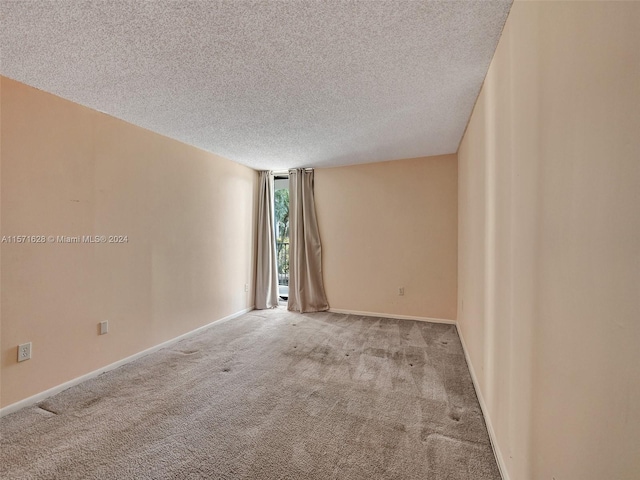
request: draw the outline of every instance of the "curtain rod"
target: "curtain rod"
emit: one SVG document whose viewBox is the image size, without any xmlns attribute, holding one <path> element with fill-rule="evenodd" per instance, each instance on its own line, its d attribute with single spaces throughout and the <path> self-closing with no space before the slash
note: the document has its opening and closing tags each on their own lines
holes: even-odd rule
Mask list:
<svg viewBox="0 0 640 480">
<path fill-rule="evenodd" d="M 289 174 L 289 170 L 275 170 L 270 172 L 274 175 L 287 175 Z M 310 171 L 314 170 L 314 169 L 310 167 L 306 167 L 302 169 L 306 171 Z"/>
</svg>

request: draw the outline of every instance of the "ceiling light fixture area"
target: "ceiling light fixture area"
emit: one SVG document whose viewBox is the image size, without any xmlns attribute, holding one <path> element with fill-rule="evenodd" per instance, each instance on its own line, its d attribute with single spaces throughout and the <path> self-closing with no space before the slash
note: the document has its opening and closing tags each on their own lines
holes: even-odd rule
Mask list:
<svg viewBox="0 0 640 480">
<path fill-rule="evenodd" d="M 170 1 L 76 2 L 2 2 L 3 24 L 0 35 L 1 73 L 8 77 L 258 169 L 278 169 L 302 166 L 331 166 L 425 156 L 455 152 L 492 57 L 512 0 L 459 1 L 455 2 L 394 0 L 345 2 L 330 0 L 323 2 L 212 1 L 183 3 Z"/>
</svg>

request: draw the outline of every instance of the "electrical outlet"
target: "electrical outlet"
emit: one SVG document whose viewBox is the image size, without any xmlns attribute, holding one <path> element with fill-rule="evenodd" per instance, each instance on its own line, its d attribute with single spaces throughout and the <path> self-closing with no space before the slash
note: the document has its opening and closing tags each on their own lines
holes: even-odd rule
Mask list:
<svg viewBox="0 0 640 480">
<path fill-rule="evenodd" d="M 247 282 L 244 286 L 244 290 L 245 292 L 249 292 L 249 285 Z"/>
<path fill-rule="evenodd" d="M 109 330 L 108 321 L 103 321 L 99 323 L 99 334 L 102 335 L 107 334 Z"/>
<path fill-rule="evenodd" d="M 404 296 L 405 292 L 405 291 L 404 287 L 399 287 L 398 290 L 398 295 L 400 296 Z"/>
<path fill-rule="evenodd" d="M 20 344 L 18 347 L 18 362 L 21 362 L 27 360 L 31 358 L 32 344 L 33 343 L 29 342 L 24 344 Z"/>
</svg>

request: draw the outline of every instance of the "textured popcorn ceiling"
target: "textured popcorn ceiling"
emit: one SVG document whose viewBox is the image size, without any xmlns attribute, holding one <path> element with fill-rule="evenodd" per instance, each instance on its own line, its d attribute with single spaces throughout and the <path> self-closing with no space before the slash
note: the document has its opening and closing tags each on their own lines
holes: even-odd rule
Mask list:
<svg viewBox="0 0 640 480">
<path fill-rule="evenodd" d="M 451 153 L 456 151 L 489 64 L 512 0 L 434 1 L 372 0 L 326 1 L 7 1 L 0 1 L 0 67 L 3 75 L 258 169 L 278 169 L 297 166 L 328 166 Z"/>
</svg>

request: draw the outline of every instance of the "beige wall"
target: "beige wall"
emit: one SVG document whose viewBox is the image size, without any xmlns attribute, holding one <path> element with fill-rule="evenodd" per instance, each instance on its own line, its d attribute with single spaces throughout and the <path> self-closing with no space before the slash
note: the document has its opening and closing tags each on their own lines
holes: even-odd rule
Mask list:
<svg viewBox="0 0 640 480">
<path fill-rule="evenodd" d="M 2 78 L 2 110 L 1 221 L 2 235 L 128 235 L 127 244 L 2 244 L 1 343 L 1 405 L 7 405 L 94 370 L 223 317 L 252 306 L 253 293 L 244 291 L 245 282 L 252 284 L 254 261 L 254 208 L 258 175 L 251 169 L 10 80 Z M 17 364 L 15 355 L 18 343 L 33 341 L 33 359 Z M 98 336 L 97 323 L 107 319 L 111 325 L 109 335 Z"/>
<path fill-rule="evenodd" d="M 457 206 L 457 163 L 455 155 L 448 155 L 316 170 L 315 177 L 316 206 L 323 250 L 324 280 L 330 308 L 337 309 L 456 320 Z M 405 287 L 405 296 L 398 296 L 399 286 Z"/>
<path fill-rule="evenodd" d="M 640 478 L 640 174 L 640 3 L 622 2 L 515 2 L 459 152 L 459 326 L 467 345 L 499 447 L 511 480 L 630 480 Z"/>
</svg>

